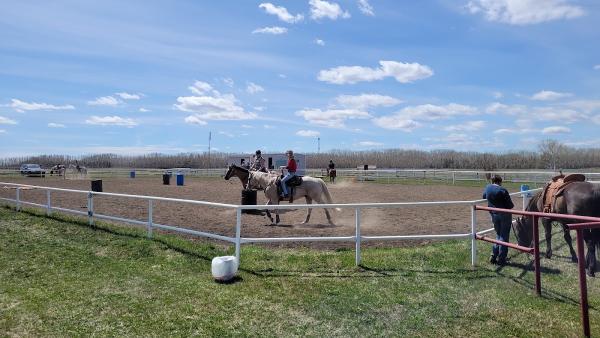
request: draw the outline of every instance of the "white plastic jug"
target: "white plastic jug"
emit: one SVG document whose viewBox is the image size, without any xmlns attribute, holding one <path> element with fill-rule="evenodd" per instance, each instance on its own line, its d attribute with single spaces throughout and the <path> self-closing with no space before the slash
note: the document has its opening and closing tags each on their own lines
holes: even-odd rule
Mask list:
<svg viewBox="0 0 600 338">
<path fill-rule="evenodd" d="M 237 272 L 238 266 L 238 262 L 236 256 L 221 256 L 213 258 L 212 263 L 211 269 L 213 277 L 218 281 L 228 281 L 234 278 Z"/>
</svg>

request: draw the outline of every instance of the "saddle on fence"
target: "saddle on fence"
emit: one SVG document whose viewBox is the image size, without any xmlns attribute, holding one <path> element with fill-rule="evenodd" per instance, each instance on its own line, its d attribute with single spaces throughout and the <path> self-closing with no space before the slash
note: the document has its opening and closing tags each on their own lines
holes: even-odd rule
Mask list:
<svg viewBox="0 0 600 338">
<path fill-rule="evenodd" d="M 550 213 L 555 213 L 555 203 L 557 198 L 561 196 L 564 190 L 570 183 L 577 182 L 582 182 L 586 180 L 585 175 L 581 174 L 572 174 L 566 175 L 561 174 L 552 178 L 552 181 L 547 184 L 544 188 L 542 196 L 543 200 L 543 212 Z"/>
<path fill-rule="evenodd" d="M 286 182 L 288 188 L 289 196 L 289 203 L 293 203 L 293 198 L 295 191 L 295 187 L 299 186 L 301 185 L 303 181 L 302 176 L 294 176 Z M 277 183 L 277 190 L 279 196 L 283 191 L 281 185 L 281 180 L 284 176 L 280 176 L 277 180 L 276 185 Z"/>
</svg>

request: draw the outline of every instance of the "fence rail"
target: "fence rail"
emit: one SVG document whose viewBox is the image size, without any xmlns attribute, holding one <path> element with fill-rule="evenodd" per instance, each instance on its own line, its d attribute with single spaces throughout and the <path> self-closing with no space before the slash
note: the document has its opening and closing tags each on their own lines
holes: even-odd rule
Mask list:
<svg viewBox="0 0 600 338">
<path fill-rule="evenodd" d="M 48 216 L 54 211 L 59 211 L 83 216 L 87 216 L 89 224 L 93 224 L 95 219 L 101 219 L 121 222 L 147 227 L 147 237 L 152 237 L 154 229 L 159 229 L 219 240 L 235 244 L 235 256 L 240 259 L 241 244 L 252 243 L 313 242 L 325 241 L 334 242 L 355 242 L 356 251 L 355 262 L 358 266 L 361 261 L 361 242 L 369 241 L 451 239 L 471 239 L 472 264 L 476 265 L 476 255 L 475 244 L 476 236 L 493 231 L 493 229 L 488 229 L 476 232 L 474 206 L 486 201 L 482 199 L 470 201 L 403 202 L 387 203 L 313 204 L 269 205 L 268 210 L 281 209 L 339 208 L 354 209 L 355 213 L 355 236 L 304 237 L 256 238 L 242 237 L 241 231 L 242 219 L 241 220 L 242 210 L 251 209 L 267 210 L 265 205 L 239 205 L 163 197 L 89 191 L 29 185 L 5 182 L 0 182 L 1 185 L 15 188 L 15 198 L 0 198 L 0 200 L 14 203 L 18 211 L 25 205 L 45 209 Z M 361 234 L 361 210 L 369 208 L 393 208 L 446 206 L 455 205 L 469 207 L 472 213 L 471 222 L 471 231 L 466 233 L 438 234 L 405 235 L 367 236 Z M 163 201 L 237 210 L 236 211 L 235 238 L 166 224 L 153 223 L 154 206 L 153 201 Z M 94 212 L 94 196 L 108 196 L 144 200 L 148 203 L 146 220 L 138 220 L 102 214 Z M 87 199 L 87 211 L 75 210 L 52 205 L 52 191 L 80 194 Z M 47 200 L 46 204 L 35 203 L 23 200 L 21 196 L 21 189 L 33 189 L 46 190 Z M 522 196 L 525 205 L 528 193 L 539 189 L 510 194 L 514 196 Z M 467 227 L 468 222 L 464 222 Z"/>
</svg>

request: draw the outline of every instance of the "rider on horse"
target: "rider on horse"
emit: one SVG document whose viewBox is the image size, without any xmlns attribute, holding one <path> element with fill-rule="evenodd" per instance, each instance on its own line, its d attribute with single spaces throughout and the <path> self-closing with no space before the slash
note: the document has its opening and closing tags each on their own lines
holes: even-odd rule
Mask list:
<svg viewBox="0 0 600 338">
<path fill-rule="evenodd" d="M 264 172 L 268 172 L 265 165 L 266 160 L 262 157 L 261 150 L 256 150 L 255 154 L 254 159 L 250 167 L 251 170 L 254 170 Z"/>
<path fill-rule="evenodd" d="M 286 182 L 296 176 L 297 165 L 292 150 L 289 150 L 285 152 L 288 158 L 288 161 L 286 167 L 282 166 L 281 169 L 287 169 L 287 173 L 281 180 L 282 195 L 280 196 L 286 198 L 288 194 Z"/>
</svg>

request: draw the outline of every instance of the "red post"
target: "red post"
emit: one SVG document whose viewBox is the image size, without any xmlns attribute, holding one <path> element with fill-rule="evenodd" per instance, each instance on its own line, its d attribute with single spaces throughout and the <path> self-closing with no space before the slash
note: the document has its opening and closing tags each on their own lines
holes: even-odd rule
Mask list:
<svg viewBox="0 0 600 338">
<path fill-rule="evenodd" d="M 533 220 L 533 230 L 534 250 L 534 254 L 535 288 L 536 293 L 539 297 L 541 294 L 541 281 L 540 262 L 539 239 L 538 216 L 532 216 Z"/>
<path fill-rule="evenodd" d="M 585 337 L 590 337 L 589 310 L 587 295 L 587 284 L 585 268 L 584 244 L 583 237 L 583 229 L 577 229 L 577 248 L 578 262 L 579 274 L 580 292 L 580 296 L 581 318 Z"/>
</svg>

